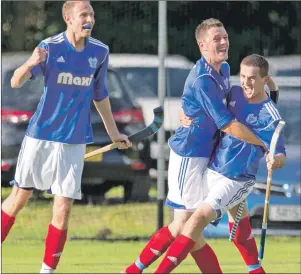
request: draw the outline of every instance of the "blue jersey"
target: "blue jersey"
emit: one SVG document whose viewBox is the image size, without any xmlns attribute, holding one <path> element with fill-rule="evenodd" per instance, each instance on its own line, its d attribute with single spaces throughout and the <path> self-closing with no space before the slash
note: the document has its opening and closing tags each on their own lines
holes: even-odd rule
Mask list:
<svg viewBox="0 0 301 274">
<path fill-rule="evenodd" d="M 223 175 L 228 178 L 238 181 L 244 181 L 255 180 L 260 160 L 264 155 L 263 149 L 259 146 L 250 144 L 239 140 L 232 136 L 225 134 L 221 140 L 209 164 L 209 168 Z M 281 118 L 279 113 L 271 99 L 268 98 L 260 103 L 248 103 L 244 96 L 243 88 L 234 85 L 230 90 L 229 97 L 229 103 L 228 107 L 238 121 L 247 126 L 265 145 L 269 150 L 272 136 Z M 276 153 L 285 153 L 284 140 L 283 131 L 279 138 L 276 150 Z"/>
<path fill-rule="evenodd" d="M 181 98 L 183 110 L 185 114 L 193 119 L 193 125 L 187 128 L 181 126 L 176 129 L 175 133 L 169 140 L 169 146 L 175 153 L 183 157 L 210 157 L 216 141 L 218 130 L 230 123 L 234 119 L 231 113 L 226 107 L 226 98 L 228 93 L 229 87 L 230 68 L 228 63 L 224 62 L 221 67 L 221 73 L 219 73 L 202 57 L 196 64 L 191 71 L 185 83 L 183 94 Z"/>
<path fill-rule="evenodd" d="M 82 51 L 77 51 L 69 42 L 66 37 L 65 33 L 62 33 L 42 41 L 38 46 L 47 50 L 48 54 L 45 61 L 39 64 L 31 69 L 32 79 L 40 76 L 44 76 L 44 90 L 36 111 L 31 119 L 27 131 L 25 135 L 38 139 L 73 144 L 81 144 L 93 142 L 92 128 L 90 121 L 91 100 L 100 101 L 107 97 L 108 93 L 105 85 L 108 63 L 109 47 L 94 38 L 87 38 L 85 46 Z"/>
</svg>

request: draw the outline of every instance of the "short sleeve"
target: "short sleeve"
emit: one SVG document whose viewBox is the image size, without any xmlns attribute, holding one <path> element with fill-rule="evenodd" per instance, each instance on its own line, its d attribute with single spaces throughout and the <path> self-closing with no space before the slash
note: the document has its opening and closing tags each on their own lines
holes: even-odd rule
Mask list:
<svg viewBox="0 0 301 274">
<path fill-rule="evenodd" d="M 95 82 L 94 87 L 93 100 L 96 101 L 100 101 L 104 99 L 108 96 L 108 92 L 106 86 L 106 80 L 108 67 L 109 57 L 109 50 L 108 50 L 105 55 L 104 59 L 103 60 L 98 67 L 95 74 Z"/>
</svg>

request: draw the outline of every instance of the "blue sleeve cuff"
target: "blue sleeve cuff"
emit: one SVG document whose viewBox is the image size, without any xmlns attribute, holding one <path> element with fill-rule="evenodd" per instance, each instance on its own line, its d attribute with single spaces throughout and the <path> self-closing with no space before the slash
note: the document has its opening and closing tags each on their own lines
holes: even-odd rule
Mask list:
<svg viewBox="0 0 301 274">
<path fill-rule="evenodd" d="M 220 120 L 217 122 L 217 125 L 218 129 L 221 129 L 226 126 L 231 122 L 232 122 L 234 118 L 233 117 L 232 115 L 228 115 L 226 116 L 225 116 Z"/>
<path fill-rule="evenodd" d="M 97 97 L 93 98 L 93 102 L 94 101 L 98 102 L 103 100 L 107 98 L 109 96 L 107 95 L 102 97 Z"/>
</svg>

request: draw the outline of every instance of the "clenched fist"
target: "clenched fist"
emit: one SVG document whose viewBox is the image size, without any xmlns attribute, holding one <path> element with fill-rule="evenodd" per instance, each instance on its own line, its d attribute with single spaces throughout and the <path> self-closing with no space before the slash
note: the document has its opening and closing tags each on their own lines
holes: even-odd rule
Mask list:
<svg viewBox="0 0 301 274">
<path fill-rule="evenodd" d="M 279 157 L 275 156 L 273 157 L 275 158 L 271 159 L 269 152 L 266 156 L 267 169 L 269 170 L 273 170 L 281 168 L 281 159 Z"/>
<path fill-rule="evenodd" d="M 30 58 L 26 62 L 29 67 L 33 67 L 46 60 L 46 56 L 48 53 L 45 49 L 36 47 Z"/>
<path fill-rule="evenodd" d="M 111 138 L 114 143 L 119 142 L 121 143 L 118 145 L 118 149 L 126 149 L 132 146 L 132 143 L 129 141 L 128 136 L 127 136 L 123 134 L 120 134 L 116 136 L 110 136 Z"/>
</svg>

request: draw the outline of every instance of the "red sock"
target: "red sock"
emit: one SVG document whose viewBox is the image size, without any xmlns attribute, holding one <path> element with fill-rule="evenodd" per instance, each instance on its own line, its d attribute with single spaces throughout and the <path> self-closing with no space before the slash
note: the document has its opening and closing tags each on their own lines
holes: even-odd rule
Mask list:
<svg viewBox="0 0 301 274">
<path fill-rule="evenodd" d="M 50 224 L 48 229 L 48 233 L 45 242 L 45 250 L 43 262 L 48 266 L 54 269 L 56 269 L 58 263 L 62 252 L 63 252 L 64 247 L 67 237 L 67 230 L 60 230 L 55 227 L 51 224 Z"/>
<path fill-rule="evenodd" d="M 211 247 L 207 244 L 205 246 L 198 250 L 193 252 L 191 252 L 191 254 L 197 264 L 199 268 L 202 273 L 222 273 L 218 260 L 215 253 L 214 252 Z"/>
<path fill-rule="evenodd" d="M 9 232 L 15 221 L 15 217 L 10 216 L 7 214 L 2 210 L 1 211 L 1 243 L 5 240 Z"/>
<path fill-rule="evenodd" d="M 192 248 L 194 247 L 195 243 L 193 240 L 181 234 L 175 239 L 175 240 L 169 248 L 165 256 L 155 272 L 156 273 L 169 273 L 179 265 L 187 256 Z"/>
<path fill-rule="evenodd" d="M 174 238 L 171 234 L 167 226 L 165 226 L 152 235 L 152 236 L 140 254 L 139 258 L 124 271 L 127 273 L 142 273 L 142 270 L 146 268 L 164 253 L 170 245 L 174 240 Z"/>
<path fill-rule="evenodd" d="M 240 220 L 235 236 L 234 241 L 235 246 L 237 247 L 243 258 L 249 270 L 249 273 L 265 273 L 259 262 L 258 257 L 258 252 L 255 240 L 252 231 L 250 224 L 249 218 L 248 216 Z M 229 227 L 231 233 L 231 231 L 234 223 L 230 222 L 229 221 Z M 253 272 L 255 271 L 261 271 L 259 272 Z"/>
</svg>

